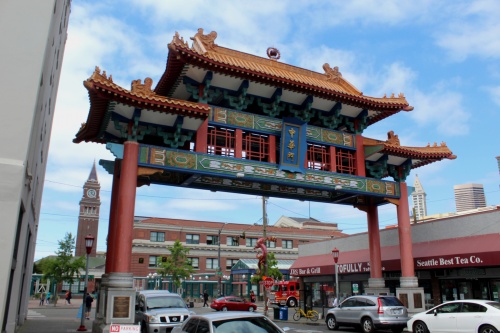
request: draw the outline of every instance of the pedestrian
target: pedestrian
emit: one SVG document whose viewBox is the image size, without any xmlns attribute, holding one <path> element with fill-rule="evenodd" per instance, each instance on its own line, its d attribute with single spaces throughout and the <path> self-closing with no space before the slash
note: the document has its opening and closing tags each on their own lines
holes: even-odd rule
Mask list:
<svg viewBox="0 0 500 333">
<path fill-rule="evenodd" d="M 45 297 L 45 293 L 42 292 L 40 295 L 40 304 L 38 305 L 42 306 L 44 305 Z"/>
<path fill-rule="evenodd" d="M 48 290 L 46 297 L 46 304 L 50 304 L 51 294 L 50 290 L 49 292 Z"/>
<path fill-rule="evenodd" d="M 333 307 L 337 307 L 338 305 L 338 298 L 336 295 L 333 302 Z"/>
<path fill-rule="evenodd" d="M 85 300 L 86 314 L 85 313 L 86 319 L 90 319 L 90 315 L 92 304 L 92 303 L 94 299 L 90 294 L 91 293 L 87 293 Z"/>
<path fill-rule="evenodd" d="M 250 294 L 250 298 L 252 303 L 255 303 L 256 299 L 256 298 L 255 294 L 253 290 L 251 290 Z"/>
<path fill-rule="evenodd" d="M 65 293 L 65 297 L 67 304 L 71 305 L 71 302 L 72 294 L 70 290 L 67 290 L 66 295 Z"/>
<path fill-rule="evenodd" d="M 203 306 L 204 308 L 206 304 L 207 307 L 209 307 L 208 302 L 207 304 L 209 297 L 209 296 L 207 292 L 207 290 L 205 290 L 203 294 L 204 303 Z"/>
</svg>

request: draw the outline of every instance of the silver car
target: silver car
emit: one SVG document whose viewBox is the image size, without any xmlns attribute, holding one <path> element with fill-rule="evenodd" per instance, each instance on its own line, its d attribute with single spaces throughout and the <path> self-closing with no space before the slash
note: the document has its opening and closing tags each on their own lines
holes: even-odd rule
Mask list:
<svg viewBox="0 0 500 333">
<path fill-rule="evenodd" d="M 361 326 L 363 333 L 369 333 L 373 332 L 377 329 L 390 329 L 395 333 L 399 333 L 404 330 L 409 319 L 407 309 L 400 301 L 399 299 L 393 296 L 374 296 L 362 295 L 348 298 L 341 303 L 338 307 L 330 309 L 325 318 L 327 326 L 330 330 L 338 330 L 340 326 L 349 326 L 354 327 Z"/>
<path fill-rule="evenodd" d="M 285 333 L 289 328 L 281 328 L 268 318 L 262 314 L 253 312 L 247 312 L 233 311 L 231 312 L 216 312 L 191 316 L 181 327 L 177 327 L 173 329 L 172 333 L 256 333 Z"/>
<path fill-rule="evenodd" d="M 183 299 L 176 293 L 171 293 L 166 290 L 146 290 L 138 292 L 136 299 L 135 316 L 135 323 L 140 324 L 142 333 L 161 333 L 170 332 L 174 327 L 179 326 L 194 312 L 188 310 L 187 306 Z"/>
</svg>

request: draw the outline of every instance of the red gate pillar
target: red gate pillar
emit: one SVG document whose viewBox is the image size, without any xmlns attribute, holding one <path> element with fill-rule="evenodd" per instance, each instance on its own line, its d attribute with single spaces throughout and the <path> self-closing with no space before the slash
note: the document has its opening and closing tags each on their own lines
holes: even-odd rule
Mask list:
<svg viewBox="0 0 500 333">
<path fill-rule="evenodd" d="M 117 198 L 119 190 L 120 172 L 120 159 L 115 159 L 112 187 L 110 207 L 110 213 L 108 229 L 107 246 L 106 257 L 105 270 L 105 274 L 109 274 L 111 271 L 111 265 L 114 261 L 115 252 L 114 248 L 116 240 L 117 218 L 116 219 L 117 205 Z"/>
<path fill-rule="evenodd" d="M 399 203 L 397 206 L 398 228 L 400 249 L 401 267 L 402 276 L 401 283 L 401 287 L 405 287 L 403 285 L 410 287 L 414 287 L 418 286 L 418 282 L 415 276 L 412 248 L 412 239 L 410 221 L 407 184 L 404 182 L 400 182 L 400 194 L 401 192 Z M 409 284 L 405 285 L 407 281 Z M 405 283 L 402 282 L 406 279 Z"/>
<path fill-rule="evenodd" d="M 131 259 L 135 202 L 137 183 L 138 159 L 139 146 L 138 142 L 128 141 L 124 143 L 124 150 L 119 183 L 119 188 L 117 200 L 117 207 L 115 215 L 116 220 L 116 237 L 114 237 L 115 244 L 113 247 L 114 259 L 110 266 L 110 273 L 130 273 L 131 269 Z"/>
</svg>

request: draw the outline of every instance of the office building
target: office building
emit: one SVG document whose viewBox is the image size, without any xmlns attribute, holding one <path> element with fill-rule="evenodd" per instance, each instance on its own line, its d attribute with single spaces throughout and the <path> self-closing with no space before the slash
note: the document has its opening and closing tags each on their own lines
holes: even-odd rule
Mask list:
<svg viewBox="0 0 500 333">
<path fill-rule="evenodd" d="M 484 188 L 482 184 L 465 184 L 461 185 L 455 185 L 454 187 L 456 210 L 458 212 L 475 209 L 477 208 L 486 207 L 486 202 L 484 192 Z"/>
<path fill-rule="evenodd" d="M 422 220 L 427 214 L 426 201 L 426 194 L 422 185 L 417 174 L 413 185 L 414 189 L 411 195 L 412 199 L 413 207 L 413 216 L 416 221 Z"/>
<path fill-rule="evenodd" d="M 2 103 L 2 121 L 0 127 L 0 170 L 2 177 L 0 189 L 0 211 L 2 215 L 2 230 L 0 237 L 2 255 L 0 261 L 0 298 L 1 332 L 12 333 L 25 321 L 31 287 L 31 277 L 48 152 L 58 86 L 67 34 L 67 30 L 71 0 L 33 1 L 4 0 L 0 6 L 0 23 L 2 52 L 0 54 L 0 69 L 4 83 L 0 92 Z"/>
</svg>

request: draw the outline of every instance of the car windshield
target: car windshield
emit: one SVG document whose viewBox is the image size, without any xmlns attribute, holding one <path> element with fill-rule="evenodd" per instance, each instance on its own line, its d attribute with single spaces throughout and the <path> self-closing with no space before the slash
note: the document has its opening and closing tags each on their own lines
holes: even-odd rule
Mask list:
<svg viewBox="0 0 500 333">
<path fill-rule="evenodd" d="M 382 301 L 383 306 L 404 306 L 397 297 L 380 297 L 381 303 Z"/>
<path fill-rule="evenodd" d="M 157 296 L 159 297 L 148 297 L 147 303 L 148 305 L 148 309 L 163 308 L 182 308 L 186 307 L 185 303 L 184 302 L 181 298 L 177 297 Z"/>
<path fill-rule="evenodd" d="M 226 320 L 213 321 L 213 329 L 215 333 L 232 333 L 236 332 L 241 333 L 280 333 L 280 330 L 273 325 L 268 318 L 262 317 L 250 317 L 246 318 L 238 318 Z"/>
<path fill-rule="evenodd" d="M 488 302 L 485 304 L 487 304 L 495 308 L 500 310 L 500 302 Z"/>
</svg>

